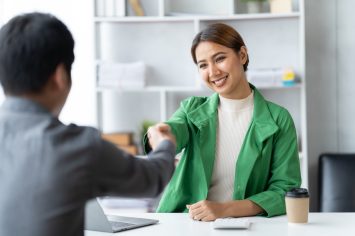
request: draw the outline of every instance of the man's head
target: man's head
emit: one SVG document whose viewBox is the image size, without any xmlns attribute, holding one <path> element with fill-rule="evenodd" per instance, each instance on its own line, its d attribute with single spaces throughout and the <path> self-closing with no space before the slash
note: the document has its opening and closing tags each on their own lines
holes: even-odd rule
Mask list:
<svg viewBox="0 0 355 236">
<path fill-rule="evenodd" d="M 14 17 L 0 29 L 0 81 L 6 95 L 9 96 L 38 96 L 41 94 L 51 94 L 45 91 L 48 86 L 56 87 L 57 83 L 66 83 L 58 86 L 68 86 L 68 94 L 71 83 L 71 67 L 74 60 L 74 41 L 70 32 L 64 24 L 55 17 L 49 14 L 37 13 L 31 13 Z M 64 105 L 67 93 L 64 98 Z"/>
</svg>

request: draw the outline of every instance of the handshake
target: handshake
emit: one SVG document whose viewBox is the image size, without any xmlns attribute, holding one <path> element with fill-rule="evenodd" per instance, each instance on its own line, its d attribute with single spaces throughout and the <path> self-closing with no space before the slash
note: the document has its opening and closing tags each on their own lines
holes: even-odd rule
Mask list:
<svg viewBox="0 0 355 236">
<path fill-rule="evenodd" d="M 176 146 L 176 141 L 175 136 L 171 133 L 170 126 L 164 123 L 159 123 L 155 125 L 148 128 L 147 132 L 147 136 L 149 140 L 149 143 L 153 150 L 157 149 L 156 148 L 162 141 L 167 140 L 171 142 Z"/>
</svg>

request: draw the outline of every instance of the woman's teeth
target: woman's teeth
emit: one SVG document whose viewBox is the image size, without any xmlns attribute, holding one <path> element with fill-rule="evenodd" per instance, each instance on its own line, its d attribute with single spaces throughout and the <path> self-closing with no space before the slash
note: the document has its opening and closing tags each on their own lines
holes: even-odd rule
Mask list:
<svg viewBox="0 0 355 236">
<path fill-rule="evenodd" d="M 214 84 L 215 82 L 215 85 L 219 86 L 223 84 L 227 78 L 227 77 L 228 76 L 224 77 L 218 80 L 213 81 Z"/>
</svg>

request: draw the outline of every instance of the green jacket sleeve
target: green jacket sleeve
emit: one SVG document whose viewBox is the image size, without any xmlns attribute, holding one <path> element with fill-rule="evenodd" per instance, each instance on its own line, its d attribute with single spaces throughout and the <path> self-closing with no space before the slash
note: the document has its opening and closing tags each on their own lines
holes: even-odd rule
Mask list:
<svg viewBox="0 0 355 236">
<path fill-rule="evenodd" d="M 250 196 L 248 199 L 254 202 L 264 209 L 267 217 L 278 215 L 285 214 L 285 205 L 284 198 L 287 191 L 293 188 L 300 186 L 301 182 L 300 166 L 298 153 L 297 138 L 295 127 L 291 117 L 287 110 L 282 110 L 277 122 L 279 126 L 279 130 L 274 137 L 271 166 L 271 173 L 266 191 Z"/>
<path fill-rule="evenodd" d="M 182 102 L 179 109 L 175 112 L 169 120 L 165 122 L 165 123 L 169 125 L 173 134 L 176 138 L 176 153 L 178 153 L 182 151 L 182 150 L 186 145 L 189 141 L 189 137 L 188 124 L 186 117 L 186 104 L 189 103 L 190 99 Z M 152 150 L 151 149 L 147 136 L 147 134 L 144 135 L 143 144 L 144 152 L 147 153 Z"/>
<path fill-rule="evenodd" d="M 176 153 L 180 153 L 189 141 L 189 135 L 188 122 L 186 118 L 186 112 L 184 103 L 182 103 L 180 107 L 172 116 L 169 120 L 165 122 L 165 123 L 169 125 L 173 134 L 175 135 L 176 139 Z"/>
</svg>

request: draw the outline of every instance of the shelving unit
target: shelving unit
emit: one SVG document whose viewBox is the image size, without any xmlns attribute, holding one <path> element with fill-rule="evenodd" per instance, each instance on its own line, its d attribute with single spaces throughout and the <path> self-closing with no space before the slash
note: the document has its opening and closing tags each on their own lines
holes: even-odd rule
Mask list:
<svg viewBox="0 0 355 236">
<path fill-rule="evenodd" d="M 293 13 L 281 14 L 272 14 L 266 12 L 250 14 L 245 13 L 245 4 L 239 0 L 178 0 L 140 0 L 146 16 L 142 17 L 134 16 L 127 3 L 126 17 L 94 17 L 96 36 L 96 60 L 99 66 L 101 61 L 124 63 L 142 61 L 147 65 L 146 84 L 145 88 L 97 88 L 97 113 L 98 127 L 106 132 L 131 130 L 139 133 L 139 127 L 143 120 L 163 121 L 170 117 L 179 106 L 180 101 L 192 95 L 201 95 L 206 96 L 213 94 L 202 83 L 197 73 L 197 69 L 191 58 L 190 51 L 191 42 L 196 33 L 211 23 L 223 22 L 235 27 L 245 40 L 249 53 L 250 58 L 249 69 L 270 68 L 280 68 L 292 66 L 295 72 L 300 79 L 300 83 L 293 87 L 273 86 L 258 87 L 266 98 L 287 108 L 293 116 L 299 137 L 300 153 L 302 164 L 303 186 L 307 187 L 307 150 L 305 110 L 305 89 L 304 84 L 305 76 L 304 15 L 304 0 L 293 0 Z"/>
</svg>

